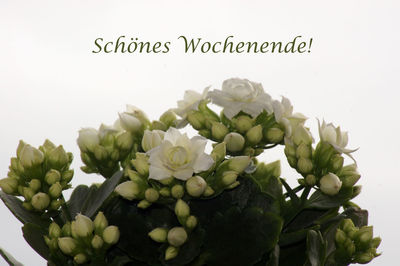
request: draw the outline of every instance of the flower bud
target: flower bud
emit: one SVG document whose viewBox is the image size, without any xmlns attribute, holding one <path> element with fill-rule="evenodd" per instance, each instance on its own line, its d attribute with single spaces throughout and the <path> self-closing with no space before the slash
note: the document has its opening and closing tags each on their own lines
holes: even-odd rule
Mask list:
<svg viewBox="0 0 400 266">
<path fill-rule="evenodd" d="M 244 133 L 248 131 L 249 129 L 253 127 L 253 121 L 249 116 L 245 116 L 244 115 L 240 116 L 235 119 L 233 119 L 233 122 L 235 127 L 240 133 Z"/>
<path fill-rule="evenodd" d="M 304 144 L 306 143 L 302 143 L 297 147 L 296 152 L 296 157 L 299 158 L 311 158 L 311 146 L 309 145 Z"/>
<path fill-rule="evenodd" d="M 203 129 L 205 123 L 205 119 L 204 115 L 200 112 L 196 111 L 192 111 L 194 112 L 190 112 L 187 116 L 187 119 L 188 121 L 194 129 L 198 130 Z"/>
<path fill-rule="evenodd" d="M 99 235 L 95 235 L 92 240 L 91 243 L 92 247 L 95 249 L 100 249 L 103 245 L 104 241 L 103 240 Z"/>
<path fill-rule="evenodd" d="M 20 140 L 18 145 L 16 153 L 17 153 L 17 158 L 20 159 L 22 154 L 22 151 L 25 145 L 27 145 L 24 141 Z"/>
<path fill-rule="evenodd" d="M 298 161 L 297 164 L 297 169 L 298 169 L 300 173 L 305 174 L 311 173 L 311 172 L 313 168 L 313 164 L 311 160 L 310 159 L 301 157 Z"/>
<path fill-rule="evenodd" d="M 124 112 L 125 113 L 119 114 L 119 119 L 121 127 L 127 131 L 134 133 L 135 133 L 141 130 L 143 125 L 141 121 L 136 117 L 128 113 Z"/>
<path fill-rule="evenodd" d="M 373 236 L 373 227 L 371 226 L 363 226 L 356 232 L 355 237 L 357 241 L 358 242 L 363 245 L 368 245 L 371 240 L 372 240 Z"/>
<path fill-rule="evenodd" d="M 306 176 L 305 181 L 308 186 L 313 186 L 315 185 L 317 181 L 315 176 L 310 174 Z"/>
<path fill-rule="evenodd" d="M 237 133 L 233 132 L 229 133 L 225 136 L 224 141 L 226 144 L 226 149 L 231 152 L 238 152 L 242 150 L 244 148 L 245 140 L 243 136 Z"/>
<path fill-rule="evenodd" d="M 167 236 L 168 230 L 164 228 L 156 228 L 147 234 L 149 235 L 149 236 L 152 240 L 157 242 L 160 243 L 166 242 L 167 238 Z"/>
<path fill-rule="evenodd" d="M 155 130 L 151 131 L 149 130 L 145 130 L 144 133 L 141 144 L 144 151 L 146 152 L 160 145 L 162 142 L 163 141 L 165 132 L 160 130 Z"/>
<path fill-rule="evenodd" d="M 160 120 L 160 121 L 164 123 L 165 125 L 170 126 L 177 120 L 177 118 L 174 112 L 170 110 L 168 110 L 161 115 Z"/>
<path fill-rule="evenodd" d="M 55 183 L 60 181 L 61 180 L 61 176 L 60 172 L 54 169 L 52 169 L 48 171 L 45 176 L 45 180 L 47 184 L 51 185 Z"/>
<path fill-rule="evenodd" d="M 147 176 L 149 172 L 149 168 L 148 157 L 143 153 L 136 153 L 136 159 L 131 160 L 132 164 L 135 168 L 138 173 L 143 176 Z"/>
<path fill-rule="evenodd" d="M 34 191 L 36 192 L 37 191 L 41 188 L 41 181 L 38 179 L 32 179 L 29 183 L 29 187 Z"/>
<path fill-rule="evenodd" d="M 98 145 L 96 147 L 95 145 L 94 151 L 94 155 L 97 160 L 100 161 L 106 160 L 108 157 L 109 153 L 108 153 L 106 148 L 102 146 Z"/>
<path fill-rule="evenodd" d="M 71 224 L 72 223 L 68 222 L 64 224 L 62 228 L 62 235 L 65 236 L 69 236 L 73 235 L 71 233 Z"/>
<path fill-rule="evenodd" d="M 111 226 L 106 227 L 103 232 L 103 236 L 104 242 L 110 245 L 112 245 L 118 242 L 120 236 L 120 232 L 117 226 L 115 226 L 111 225 Z"/>
<path fill-rule="evenodd" d="M 341 245 L 344 244 L 347 238 L 346 233 L 340 229 L 337 229 L 335 236 L 335 239 L 336 243 Z"/>
<path fill-rule="evenodd" d="M 82 264 L 86 262 L 87 260 L 87 258 L 85 254 L 81 253 L 80 253 L 76 255 L 75 254 L 74 259 L 75 263 L 80 264 Z"/>
<path fill-rule="evenodd" d="M 367 252 L 365 253 L 360 253 L 356 255 L 354 261 L 355 259 L 355 262 L 362 264 L 366 264 L 370 262 L 374 257 L 374 254 L 370 253 L 371 252 Z"/>
<path fill-rule="evenodd" d="M 52 222 L 49 227 L 49 236 L 53 238 L 57 238 L 61 236 L 61 229 L 57 223 L 53 222 Z"/>
<path fill-rule="evenodd" d="M 238 176 L 237 172 L 233 171 L 227 171 L 223 173 L 222 179 L 222 183 L 224 186 L 228 186 L 235 182 Z"/>
<path fill-rule="evenodd" d="M 345 250 L 348 256 L 351 257 L 352 257 L 356 250 L 356 247 L 354 243 L 350 239 L 346 239 L 345 244 L 344 243 Z"/>
<path fill-rule="evenodd" d="M 159 192 L 161 196 L 165 197 L 169 197 L 171 196 L 171 192 L 169 188 L 165 187 L 161 188 Z"/>
<path fill-rule="evenodd" d="M 377 237 L 373 238 L 371 242 L 371 246 L 376 249 L 377 248 L 378 248 L 381 242 L 381 238 L 380 237 Z"/>
<path fill-rule="evenodd" d="M 76 235 L 79 237 L 86 237 L 92 234 L 94 227 L 93 221 L 88 217 L 84 215 L 80 214 L 77 214 L 75 218 L 75 223 L 72 224 L 72 230 L 75 231 Z"/>
<path fill-rule="evenodd" d="M 239 184 L 240 186 L 240 182 L 239 181 L 235 181 L 235 182 L 226 187 L 226 189 L 233 189 L 237 187 Z"/>
<path fill-rule="evenodd" d="M 361 193 L 362 187 L 361 185 L 357 185 L 356 187 L 355 185 L 352 189 L 352 197 L 350 198 L 354 198 L 356 197 Z"/>
<path fill-rule="evenodd" d="M 54 183 L 56 184 L 51 185 L 51 187 L 49 189 L 49 193 L 50 197 L 54 198 L 58 198 L 61 194 L 62 190 L 62 188 L 59 182 Z"/>
<path fill-rule="evenodd" d="M 182 245 L 186 242 L 187 238 L 187 234 L 184 228 L 182 227 L 175 227 L 171 229 L 170 229 L 168 233 L 167 237 L 169 244 L 175 247 L 178 247 Z"/>
<path fill-rule="evenodd" d="M 354 231 L 355 227 L 355 226 L 352 220 L 350 219 L 344 219 L 342 222 L 341 227 L 346 234 L 348 234 L 353 231 Z"/>
<path fill-rule="evenodd" d="M 209 186 L 207 186 L 205 190 L 203 195 L 206 197 L 208 197 L 214 194 L 216 192 Z"/>
<path fill-rule="evenodd" d="M 59 146 L 51 151 L 48 155 L 48 159 L 47 161 L 51 167 L 59 170 L 61 169 L 70 162 L 69 156 L 68 155 L 65 151 L 62 145 Z"/>
<path fill-rule="evenodd" d="M 131 181 L 127 181 L 120 184 L 115 188 L 115 192 L 117 193 L 124 198 L 130 200 L 136 199 L 140 192 L 140 188 L 139 187 L 135 182 Z"/>
<path fill-rule="evenodd" d="M 155 120 L 156 121 L 152 121 L 151 128 L 153 130 L 155 130 L 166 131 L 168 128 L 163 122 Z"/>
<path fill-rule="evenodd" d="M 57 199 L 59 200 L 53 200 L 50 202 L 50 206 L 49 209 L 54 210 L 58 210 L 59 208 L 64 202 L 62 199 Z"/>
<path fill-rule="evenodd" d="M 223 140 L 226 135 L 229 131 L 227 127 L 223 124 L 218 122 L 213 122 L 212 125 L 211 129 L 211 133 L 213 138 L 219 141 Z"/>
<path fill-rule="evenodd" d="M 207 186 L 207 184 L 205 180 L 200 176 L 193 176 L 186 181 L 186 189 L 189 195 L 194 196 L 192 197 L 197 197 L 201 196 L 204 192 Z"/>
<path fill-rule="evenodd" d="M 336 172 L 340 171 L 343 166 L 344 159 L 341 155 L 337 154 L 334 154 L 330 159 L 329 164 L 329 168 L 331 171 L 336 173 Z"/>
<path fill-rule="evenodd" d="M 29 211 L 33 210 L 33 207 L 31 203 L 29 202 L 23 202 L 22 205 L 25 209 Z"/>
<path fill-rule="evenodd" d="M 145 209 L 151 206 L 151 203 L 148 201 L 144 199 L 145 200 L 141 200 L 137 205 L 138 208 Z"/>
<path fill-rule="evenodd" d="M 262 134 L 262 126 L 260 125 L 258 125 L 251 128 L 251 129 L 247 131 L 246 136 L 247 140 L 253 145 L 259 143 L 262 139 L 263 135 Z"/>
<path fill-rule="evenodd" d="M 338 177 L 334 174 L 332 173 L 328 173 L 328 174 L 322 177 L 320 181 L 320 188 L 322 192 L 326 194 L 331 196 L 335 195 L 339 192 L 342 185 L 342 183 Z"/>
<path fill-rule="evenodd" d="M 58 245 L 62 252 L 67 255 L 71 255 L 76 247 L 77 245 L 77 241 L 74 239 L 70 237 L 61 237 L 63 238 L 58 238 Z"/>
<path fill-rule="evenodd" d="M 194 216 L 192 215 L 188 217 L 186 221 L 186 227 L 189 229 L 193 229 L 197 226 L 198 222 L 197 218 Z"/>
<path fill-rule="evenodd" d="M 173 246 L 170 246 L 166 249 L 165 254 L 165 259 L 166 261 L 174 258 L 178 255 L 179 250 L 178 248 Z"/>
<path fill-rule="evenodd" d="M 185 218 L 189 216 L 190 214 L 190 208 L 187 203 L 180 199 L 178 199 L 175 206 L 175 213 L 178 218 Z"/>
<path fill-rule="evenodd" d="M 4 193 L 8 194 L 12 194 L 17 192 L 18 185 L 18 181 L 16 178 L 8 177 L 7 178 L 1 179 L 0 182 L 0 187 Z"/>
<path fill-rule="evenodd" d="M 130 132 L 120 132 L 116 137 L 116 145 L 119 149 L 124 150 L 129 150 L 132 148 L 133 144 L 133 138 Z"/>
<path fill-rule="evenodd" d="M 24 145 L 21 151 L 20 160 L 21 163 L 24 168 L 30 168 L 37 165 L 41 164 L 44 160 L 44 154 L 39 150 L 35 148 L 28 144 Z"/>
<path fill-rule="evenodd" d="M 92 128 L 84 128 L 79 131 L 79 136 L 77 140 L 78 145 L 81 151 L 84 152 L 93 152 L 95 147 L 99 144 L 100 140 L 99 139 L 98 132 L 96 129 Z"/>
<path fill-rule="evenodd" d="M 242 173 L 250 164 L 251 162 L 251 158 L 248 156 L 237 156 L 230 159 L 229 160 L 229 169 L 238 173 Z"/>
<path fill-rule="evenodd" d="M 182 185 L 174 185 L 171 189 L 171 193 L 172 197 L 177 198 L 175 199 L 179 199 L 183 197 L 184 193 L 184 189 Z"/>
<path fill-rule="evenodd" d="M 216 163 L 220 162 L 225 158 L 226 154 L 226 144 L 223 142 L 218 144 L 213 148 L 213 152 L 212 150 L 211 155 L 213 159 Z"/>
<path fill-rule="evenodd" d="M 265 137 L 269 142 L 274 143 L 278 143 L 282 142 L 282 141 L 284 137 L 284 131 L 278 128 L 269 128 L 266 132 Z"/>
<path fill-rule="evenodd" d="M 50 140 L 46 139 L 41 147 L 42 148 L 44 149 L 42 151 L 45 153 L 51 152 L 52 150 L 56 148 L 56 145 L 52 142 Z"/>
<path fill-rule="evenodd" d="M 42 192 L 39 192 L 32 197 L 31 202 L 32 206 L 37 210 L 41 211 L 45 209 L 49 206 L 50 202 L 50 199 L 48 195 Z"/>
<path fill-rule="evenodd" d="M 101 234 L 106 227 L 108 226 L 108 222 L 106 218 L 103 213 L 103 212 L 100 211 L 96 216 L 93 222 L 94 223 L 94 227 L 95 231 L 97 234 Z"/>
<path fill-rule="evenodd" d="M 302 125 L 298 125 L 295 129 L 293 133 L 293 138 L 292 138 L 295 145 L 299 146 L 302 142 L 308 145 L 311 145 L 313 141 L 313 139 L 309 130 L 307 129 Z"/>
<path fill-rule="evenodd" d="M 158 191 L 153 188 L 148 188 L 147 190 L 146 188 L 145 195 L 145 199 L 150 202 L 152 203 L 157 201 L 159 197 L 159 195 Z"/>
</svg>

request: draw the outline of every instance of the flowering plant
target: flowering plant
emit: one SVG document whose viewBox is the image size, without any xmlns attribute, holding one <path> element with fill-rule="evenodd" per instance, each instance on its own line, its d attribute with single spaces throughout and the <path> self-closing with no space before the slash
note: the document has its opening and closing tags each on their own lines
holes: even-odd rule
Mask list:
<svg viewBox="0 0 400 266">
<path fill-rule="evenodd" d="M 284 96 L 281 101 L 274 100 L 264 90 L 261 84 L 237 78 L 224 81 L 221 90 L 205 89 L 203 93 L 188 91 L 175 109 L 168 110 L 158 120 L 150 121 L 144 112 L 130 105 L 112 126 L 101 125 L 99 129 L 87 128 L 80 130 L 78 140 L 84 172 L 99 174 L 105 178 L 102 184 L 76 186 L 69 200 L 65 200 L 62 191 L 72 188 L 70 182 L 74 173 L 70 168 L 72 154 L 46 140 L 42 146 L 36 148 L 21 141 L 13 158 L 6 178 L 0 180 L 1 198 L 10 211 L 23 223 L 23 235 L 32 248 L 52 265 L 233 265 L 348 265 L 354 263 L 367 263 L 379 255 L 377 249 L 381 240 L 373 235 L 372 226 L 368 226 L 368 213 L 352 201 L 361 191 L 361 186 L 355 185 L 360 178 L 355 161 L 351 155 L 355 150 L 347 149 L 348 135 L 332 124 L 319 123 L 319 141 L 316 145 L 303 114 L 293 112 L 292 103 Z M 285 156 L 289 164 L 299 175 L 298 186 L 292 188 L 281 175 L 280 161 L 261 163 L 256 157 L 277 145 L 283 145 Z M 190 138 L 179 129 L 189 125 L 201 135 Z M 7 252 L 0 252 L 10 265 L 19 265 Z M 223 108 L 219 115 L 208 107 L 211 102 Z M 344 154 L 353 159 L 354 164 L 344 165 Z M 207 141 L 212 143 L 212 152 L 206 152 Z"/>
</svg>

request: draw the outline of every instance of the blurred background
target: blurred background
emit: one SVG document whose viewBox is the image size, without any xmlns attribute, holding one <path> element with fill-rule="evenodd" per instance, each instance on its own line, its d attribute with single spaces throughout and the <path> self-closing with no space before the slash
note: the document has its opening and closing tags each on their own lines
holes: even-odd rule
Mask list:
<svg viewBox="0 0 400 266">
<path fill-rule="evenodd" d="M 151 119 L 157 119 L 165 110 L 176 106 L 176 101 L 182 98 L 185 90 L 202 91 L 204 87 L 220 88 L 223 80 L 233 77 L 246 78 L 263 84 L 265 90 L 277 100 L 282 94 L 291 100 L 295 110 L 303 113 L 310 118 L 307 123 L 318 141 L 317 118 L 332 122 L 349 132 L 349 148 L 361 147 L 354 155 L 358 163 L 363 191 L 355 201 L 362 207 L 369 210 L 369 222 L 374 225 L 374 234 L 381 236 L 383 240 L 379 249 L 384 254 L 369 265 L 396 265 L 400 232 L 398 225 L 400 147 L 399 143 L 400 57 L 398 45 L 400 40 L 398 32 L 400 4 L 396 1 L 281 1 L 156 1 L 143 3 L 128 1 L 21 1 L 1 0 L 0 6 L 0 177 L 6 177 L 10 158 L 14 156 L 19 139 L 38 147 L 47 138 L 74 154 L 75 176 L 71 184 L 75 185 L 103 181 L 100 176 L 83 174 L 78 167 L 82 166 L 76 141 L 80 127 L 98 127 L 101 123 L 112 124 L 127 104 L 133 104 L 145 111 Z M 193 39 L 200 37 L 212 41 L 223 41 L 228 35 L 234 35 L 236 41 L 288 41 L 298 35 L 313 39 L 311 53 L 295 54 L 184 54 L 181 40 L 176 40 L 181 34 Z M 45 261 L 26 244 L 22 236 L 21 225 L 1 201 L 0 206 L 0 245 L 26 265 L 45 265 Z M 121 34 L 144 41 L 171 41 L 171 52 L 164 54 L 93 54 L 94 40 L 101 37 L 107 40 L 116 40 Z M 263 158 L 266 162 L 284 158 L 282 148 L 264 153 Z M 282 159 L 283 175 L 292 184 L 296 184 L 296 175 Z M 7 265 L 1 259 L 0 265 Z"/>
</svg>

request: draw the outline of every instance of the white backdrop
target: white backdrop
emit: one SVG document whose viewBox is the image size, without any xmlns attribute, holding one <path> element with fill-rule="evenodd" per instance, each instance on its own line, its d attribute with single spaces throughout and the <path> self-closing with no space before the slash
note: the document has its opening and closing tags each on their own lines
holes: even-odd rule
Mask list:
<svg viewBox="0 0 400 266">
<path fill-rule="evenodd" d="M 131 1 L 21 1 L 1 0 L 0 5 L 0 146 L 0 176 L 6 177 L 10 157 L 14 155 L 19 139 L 38 146 L 47 138 L 73 152 L 75 156 L 73 166 L 76 172 L 72 185 L 87 184 L 101 180 L 94 175 L 84 175 L 80 170 L 79 151 L 75 142 L 79 128 L 89 126 L 97 127 L 101 122 L 112 123 L 127 103 L 140 107 L 154 120 L 166 109 L 174 107 L 187 88 L 200 91 L 208 85 L 219 86 L 223 80 L 232 77 L 241 77 L 263 83 L 265 90 L 277 99 L 282 94 L 291 99 L 296 111 L 302 112 L 312 119 L 308 122 L 317 138 L 316 117 L 338 124 L 349 131 L 349 148 L 361 147 L 355 154 L 362 177 L 363 192 L 355 201 L 370 212 L 370 223 L 374 225 L 375 234 L 381 236 L 383 240 L 379 249 L 384 254 L 369 265 L 395 265 L 398 257 L 398 222 L 400 145 L 399 141 L 399 80 L 399 3 L 395 1 L 323 1 L 239 1 L 154 1 L 144 4 Z M 244 41 L 288 40 L 298 35 L 314 39 L 310 54 L 184 54 L 181 43 L 175 39 L 181 35 L 219 41 L 230 35 Z M 120 34 L 150 41 L 171 41 L 171 52 L 164 54 L 92 54 L 95 38 L 116 39 Z M 0 244 L 26 265 L 45 265 L 44 261 L 25 243 L 20 229 L 21 225 L 0 202 Z M 284 175 L 294 183 L 295 177 L 286 166 L 283 170 Z M 264 155 L 265 160 L 271 161 L 280 154 Z"/>
</svg>

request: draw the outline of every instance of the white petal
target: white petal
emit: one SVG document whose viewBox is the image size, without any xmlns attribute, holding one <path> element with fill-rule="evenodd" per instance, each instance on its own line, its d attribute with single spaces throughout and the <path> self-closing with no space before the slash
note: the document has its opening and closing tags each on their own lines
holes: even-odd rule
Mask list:
<svg viewBox="0 0 400 266">
<path fill-rule="evenodd" d="M 176 178 L 182 180 L 186 180 L 190 178 L 193 174 L 193 172 L 194 172 L 192 168 L 184 168 L 186 169 L 181 169 L 174 172 L 173 175 Z"/>
<path fill-rule="evenodd" d="M 149 179 L 160 180 L 168 178 L 172 176 L 171 170 L 170 172 L 167 168 L 165 168 L 157 167 L 153 165 L 150 165 L 149 170 Z"/>
<path fill-rule="evenodd" d="M 193 166 L 195 172 L 197 173 L 208 170 L 214 163 L 214 161 L 211 156 L 208 155 L 204 153 L 202 154 L 200 154 L 196 159 Z"/>
</svg>

